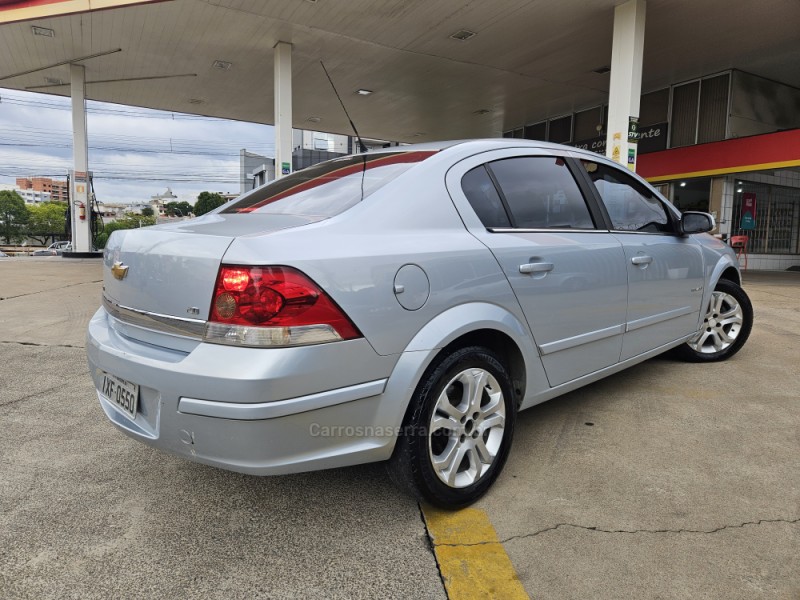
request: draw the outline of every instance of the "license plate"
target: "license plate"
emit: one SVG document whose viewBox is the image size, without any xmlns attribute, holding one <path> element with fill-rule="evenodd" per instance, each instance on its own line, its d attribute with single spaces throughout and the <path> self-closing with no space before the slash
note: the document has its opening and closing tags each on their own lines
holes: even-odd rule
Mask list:
<svg viewBox="0 0 800 600">
<path fill-rule="evenodd" d="M 134 420 L 138 409 L 139 385 L 123 380 L 113 375 L 104 372 L 102 384 L 101 393 L 104 397 L 119 407 L 124 412 Z"/>
</svg>

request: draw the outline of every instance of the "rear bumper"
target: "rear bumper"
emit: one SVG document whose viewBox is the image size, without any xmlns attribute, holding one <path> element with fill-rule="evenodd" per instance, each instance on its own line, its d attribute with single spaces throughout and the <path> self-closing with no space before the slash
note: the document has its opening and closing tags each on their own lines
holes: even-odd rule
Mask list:
<svg viewBox="0 0 800 600">
<path fill-rule="evenodd" d="M 101 406 L 109 420 L 126 435 L 163 450 L 195 461 L 231 470 L 259 475 L 288 473 L 349 465 L 386 459 L 391 455 L 412 386 L 408 380 L 417 368 L 397 368 L 399 356 L 379 356 L 364 339 L 305 347 L 273 349 L 240 348 L 200 343 L 181 352 L 134 340 L 115 330 L 113 319 L 101 308 L 90 321 L 87 339 L 88 362 Z M 133 420 L 100 394 L 104 371 L 139 385 L 139 411 Z M 409 353 L 404 363 L 425 359 L 418 353 Z"/>
</svg>

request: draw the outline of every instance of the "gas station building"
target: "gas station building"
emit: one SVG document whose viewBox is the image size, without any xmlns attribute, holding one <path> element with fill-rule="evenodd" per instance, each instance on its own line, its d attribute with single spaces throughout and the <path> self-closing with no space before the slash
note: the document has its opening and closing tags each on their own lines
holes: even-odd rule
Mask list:
<svg viewBox="0 0 800 600">
<path fill-rule="evenodd" d="M 275 125 L 276 175 L 292 170 L 292 128 L 350 135 L 351 127 L 324 72 L 328 71 L 362 137 L 407 143 L 481 137 L 540 139 L 573 145 L 602 153 L 640 173 L 680 208 L 714 212 L 721 237 L 746 236 L 749 268 L 782 269 L 800 265 L 800 5 L 794 0 L 731 3 L 725 0 L 678 2 L 671 0 L 502 0 L 478 3 L 465 0 L 164 0 L 0 0 L 0 87 L 69 96 L 73 107 L 73 169 L 70 193 L 73 213 L 89 203 L 85 99 Z M 78 254 L 92 248 L 88 222 L 72 218 L 74 247 Z"/>
</svg>

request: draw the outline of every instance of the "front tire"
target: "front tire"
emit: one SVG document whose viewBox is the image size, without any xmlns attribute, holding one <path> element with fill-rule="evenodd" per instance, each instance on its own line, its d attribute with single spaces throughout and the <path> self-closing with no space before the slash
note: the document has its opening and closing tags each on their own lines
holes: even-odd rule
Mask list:
<svg viewBox="0 0 800 600">
<path fill-rule="evenodd" d="M 388 467 L 390 475 L 396 484 L 418 498 L 442 507 L 454 509 L 471 504 L 486 492 L 502 470 L 510 450 L 516 413 L 516 404 L 513 399 L 511 380 L 506 368 L 494 353 L 479 345 L 454 350 L 429 367 L 414 393 L 404 427 Z"/>
<path fill-rule="evenodd" d="M 751 331 L 753 320 L 753 310 L 751 302 L 742 288 L 732 281 L 720 280 L 713 293 L 701 328 L 693 338 L 676 349 L 679 357 L 691 362 L 714 362 L 728 359 L 739 351 L 746 341 Z"/>
</svg>

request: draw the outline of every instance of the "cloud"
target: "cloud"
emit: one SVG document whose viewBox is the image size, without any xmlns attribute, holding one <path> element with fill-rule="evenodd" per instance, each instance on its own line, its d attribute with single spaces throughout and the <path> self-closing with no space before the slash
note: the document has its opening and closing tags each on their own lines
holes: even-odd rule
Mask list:
<svg viewBox="0 0 800 600">
<path fill-rule="evenodd" d="M 207 118 L 89 101 L 87 117 L 89 152 L 89 168 L 94 174 L 94 186 L 98 201 L 131 203 L 146 202 L 154 194 L 163 193 L 168 186 L 180 199 L 193 203 L 200 191 L 239 192 L 239 150 L 243 148 L 268 156 L 274 156 L 274 135 L 272 126 Z M 0 89 L 0 183 L 14 183 L 15 177 L 40 175 L 64 178 L 72 165 L 72 140 L 70 100 L 62 97 Z"/>
</svg>

